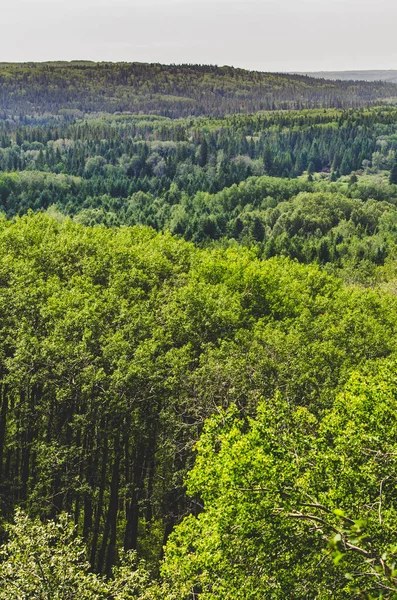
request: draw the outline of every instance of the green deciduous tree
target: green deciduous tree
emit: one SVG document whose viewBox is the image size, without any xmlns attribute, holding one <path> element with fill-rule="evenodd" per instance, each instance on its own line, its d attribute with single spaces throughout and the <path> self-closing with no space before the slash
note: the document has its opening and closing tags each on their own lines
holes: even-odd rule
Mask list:
<svg viewBox="0 0 397 600">
<path fill-rule="evenodd" d="M 75 537 L 74 526 L 68 522 L 66 516 L 61 516 L 58 522 L 50 522 L 45 525 L 38 521 L 32 521 L 19 510 L 15 516 L 15 525 L 7 525 L 8 542 L 0 548 L 0 598 L 6 600 L 26 600 L 31 597 L 40 600 L 66 600 L 77 597 L 83 600 L 99 600 L 107 596 L 108 589 L 103 579 L 89 572 L 89 564 L 86 558 L 86 550 L 82 540 Z"/>
<path fill-rule="evenodd" d="M 77 598 L 84 600 L 153 600 L 160 597 L 158 587 L 152 583 L 148 572 L 142 563 L 137 563 L 135 553 L 130 552 L 122 555 L 120 565 L 114 569 L 112 578 L 106 582 L 104 578 L 89 571 L 89 564 L 86 558 L 86 548 L 82 539 L 77 537 L 75 527 L 66 514 L 61 514 L 57 520 L 43 523 L 38 520 L 29 519 L 27 515 L 17 509 L 12 526 L 7 524 L 6 531 L 9 540 L 0 547 L 0 599 L 5 600 L 71 600 Z"/>
<path fill-rule="evenodd" d="M 226 599 L 285 598 L 395 598 L 397 593 L 397 574 L 395 563 L 397 538 L 395 531 L 397 500 L 395 485 L 397 474 L 397 406 L 395 366 L 393 362 L 380 363 L 366 376 L 354 375 L 329 411 L 320 421 L 306 409 L 298 408 L 279 396 L 260 405 L 256 419 L 243 418 L 236 409 L 221 411 L 208 422 L 197 448 L 196 464 L 188 479 L 188 494 L 203 501 L 203 513 L 185 518 L 168 540 L 162 574 L 169 587 L 168 598 L 190 598 L 194 595 L 203 600 L 221 597 Z"/>
</svg>

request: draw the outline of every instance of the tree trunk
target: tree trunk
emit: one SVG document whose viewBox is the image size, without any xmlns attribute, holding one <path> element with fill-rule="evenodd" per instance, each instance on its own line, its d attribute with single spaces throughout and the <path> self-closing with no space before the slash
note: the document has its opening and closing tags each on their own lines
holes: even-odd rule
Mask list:
<svg viewBox="0 0 397 600">
<path fill-rule="evenodd" d="M 115 441 L 115 457 L 112 472 L 112 476 L 110 488 L 110 496 L 105 524 L 101 546 L 98 557 L 98 571 L 102 573 L 105 564 L 105 574 L 109 576 L 111 575 L 111 571 L 114 561 L 116 545 L 117 520 L 118 508 L 119 482 L 119 468 L 120 456 L 118 446 L 118 440 Z"/>
<path fill-rule="evenodd" d="M 7 417 L 8 405 L 7 387 L 4 384 L 2 387 L 1 401 L 0 422 L 0 481 L 1 481 L 3 469 L 3 462 L 4 448 L 6 436 Z"/>
<path fill-rule="evenodd" d="M 107 460 L 108 456 L 108 445 L 107 440 L 105 437 L 102 458 L 101 473 L 99 489 L 99 495 L 95 513 L 95 518 L 91 551 L 91 565 L 94 566 L 96 562 L 96 558 L 101 518 L 105 485 L 106 481 Z"/>
</svg>

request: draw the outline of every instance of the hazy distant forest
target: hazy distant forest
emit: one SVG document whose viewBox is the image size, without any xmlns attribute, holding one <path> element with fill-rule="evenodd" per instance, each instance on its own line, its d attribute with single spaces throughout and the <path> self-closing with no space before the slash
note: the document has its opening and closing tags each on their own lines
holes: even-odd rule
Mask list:
<svg viewBox="0 0 397 600">
<path fill-rule="evenodd" d="M 0 600 L 272 600 L 397 599 L 397 86 L 391 82 L 331 81 L 298 75 L 268 74 L 214 66 L 75 62 L 0 65 Z"/>
</svg>

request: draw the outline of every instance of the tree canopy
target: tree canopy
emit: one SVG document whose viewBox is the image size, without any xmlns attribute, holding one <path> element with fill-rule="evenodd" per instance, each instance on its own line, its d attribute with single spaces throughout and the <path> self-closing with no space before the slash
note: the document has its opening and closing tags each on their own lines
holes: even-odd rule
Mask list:
<svg viewBox="0 0 397 600">
<path fill-rule="evenodd" d="M 397 598 L 396 482 L 397 234 L 397 118 L 395 85 L 382 82 L 333 82 L 294 75 L 249 72 L 229 67 L 75 62 L 0 66 L 0 600 L 102 600 L 249 600 L 290 598 L 308 600 Z"/>
</svg>

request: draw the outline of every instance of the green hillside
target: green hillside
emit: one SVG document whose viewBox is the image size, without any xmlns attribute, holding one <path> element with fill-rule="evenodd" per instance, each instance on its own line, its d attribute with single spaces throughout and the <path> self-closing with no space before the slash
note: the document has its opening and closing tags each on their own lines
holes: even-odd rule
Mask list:
<svg viewBox="0 0 397 600">
<path fill-rule="evenodd" d="M 151 113 L 174 117 L 197 115 L 220 115 L 239 112 L 243 113 L 274 109 L 325 107 L 350 107 L 366 105 L 388 98 L 397 97 L 396 88 L 386 83 L 361 83 L 321 81 L 306 76 L 255 72 L 226 66 L 222 67 L 207 65 L 170 65 L 135 63 L 86 63 L 79 61 L 68 63 L 32 63 L 20 64 L 6 63 L 0 64 L 0 106 L 6 114 L 22 113 L 28 115 L 50 113 L 65 116 L 78 113 L 83 114 L 94 112 L 129 112 L 146 114 Z"/>
</svg>

